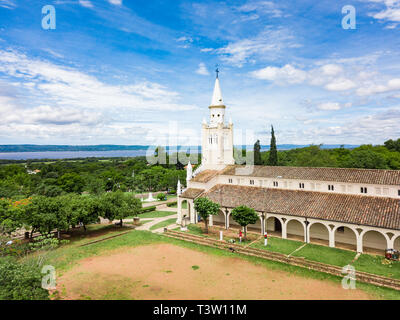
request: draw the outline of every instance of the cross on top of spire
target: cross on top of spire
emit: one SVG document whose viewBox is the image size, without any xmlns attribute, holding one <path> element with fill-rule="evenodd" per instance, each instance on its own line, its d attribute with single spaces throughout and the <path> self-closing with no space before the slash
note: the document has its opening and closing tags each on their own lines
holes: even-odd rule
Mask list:
<svg viewBox="0 0 400 320">
<path fill-rule="evenodd" d="M 216 66 L 216 71 L 215 69 L 216 74 L 216 78 L 218 78 L 218 76 L 219 72 L 220 72 L 218 68 L 218 63 Z"/>
</svg>

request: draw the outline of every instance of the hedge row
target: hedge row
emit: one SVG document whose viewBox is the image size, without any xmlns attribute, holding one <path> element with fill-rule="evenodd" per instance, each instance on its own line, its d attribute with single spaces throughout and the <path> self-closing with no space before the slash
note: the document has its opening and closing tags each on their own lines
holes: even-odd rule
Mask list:
<svg viewBox="0 0 400 320">
<path fill-rule="evenodd" d="M 170 207 L 177 205 L 177 201 L 168 203 L 167 202 L 167 206 Z"/>
<path fill-rule="evenodd" d="M 156 206 L 151 206 L 149 207 L 141 208 L 139 215 L 140 214 L 147 212 L 155 211 L 156 210 Z"/>
</svg>

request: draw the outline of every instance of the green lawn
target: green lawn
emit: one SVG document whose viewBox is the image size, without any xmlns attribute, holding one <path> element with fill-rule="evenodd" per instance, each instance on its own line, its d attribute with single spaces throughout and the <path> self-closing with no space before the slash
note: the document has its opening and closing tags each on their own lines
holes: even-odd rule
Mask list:
<svg viewBox="0 0 400 320">
<path fill-rule="evenodd" d="M 139 218 L 156 218 L 163 217 L 176 214 L 176 212 L 164 211 L 150 211 L 152 212 L 148 212 L 141 214 L 138 215 Z"/>
<path fill-rule="evenodd" d="M 353 265 L 357 271 L 361 271 L 378 274 L 383 276 L 397 278 L 395 279 L 400 279 L 400 261 L 392 261 L 391 264 L 381 264 L 385 259 L 381 256 L 375 256 L 367 254 L 362 254 Z"/>
<path fill-rule="evenodd" d="M 133 247 L 141 245 L 164 242 L 173 244 L 214 255 L 218 256 L 233 257 L 238 257 L 269 269 L 286 271 L 294 275 L 340 283 L 342 278 L 323 273 L 268 260 L 255 257 L 240 255 L 226 251 L 179 240 L 168 238 L 162 235 L 154 234 L 148 231 L 141 231 L 135 230 L 118 237 L 96 243 L 83 247 L 78 246 L 88 240 L 86 239 L 78 240 L 70 243 L 48 253 L 45 258 L 45 263 L 55 267 L 58 275 L 71 268 L 80 260 L 92 256 L 102 255 L 113 250 L 125 247 Z M 400 299 L 400 292 L 393 290 L 374 286 L 362 283 L 357 283 L 357 288 L 364 290 L 378 298 L 387 299 Z"/>
<path fill-rule="evenodd" d="M 155 230 L 175 223 L 177 219 L 175 218 L 171 218 L 173 219 L 169 219 L 161 222 L 150 227 L 150 230 Z"/>
<path fill-rule="evenodd" d="M 293 254 L 292 256 L 303 257 L 309 260 L 315 261 L 328 264 L 342 267 L 351 263 L 351 261 L 355 258 L 356 254 L 355 252 L 351 251 L 334 248 L 313 244 L 308 244 L 302 248 L 298 251 Z"/>
<path fill-rule="evenodd" d="M 264 247 L 264 239 L 262 239 L 252 244 L 251 247 L 253 247 L 259 249 L 269 250 L 270 251 L 282 253 L 287 255 L 291 253 L 302 245 L 303 245 L 303 243 L 298 241 L 283 239 L 274 237 L 269 237 L 268 240 L 268 245 Z"/>
<path fill-rule="evenodd" d="M 188 230 L 188 232 L 192 234 L 206 237 L 208 235 L 204 234 L 204 230 L 200 227 L 194 224 L 191 224 L 187 226 Z"/>
<path fill-rule="evenodd" d="M 186 200 L 183 204 L 182 202 L 182 209 L 187 209 L 187 204 Z M 169 207 L 176 208 L 177 208 L 177 204 L 173 205 Z"/>
</svg>

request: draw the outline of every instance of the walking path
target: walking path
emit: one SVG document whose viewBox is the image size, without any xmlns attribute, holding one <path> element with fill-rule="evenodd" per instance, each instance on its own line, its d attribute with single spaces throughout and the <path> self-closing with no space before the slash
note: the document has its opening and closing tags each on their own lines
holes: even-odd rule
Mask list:
<svg viewBox="0 0 400 320">
<path fill-rule="evenodd" d="M 173 218 L 177 218 L 177 214 L 173 215 L 162 217 L 152 219 L 152 221 L 145 224 L 136 228 L 136 230 L 150 230 L 150 228 L 155 225 L 159 223 Z M 153 232 L 159 232 L 159 231 L 164 229 L 165 227 L 163 227 L 155 230 L 151 230 Z M 167 226 L 168 229 L 168 227 L 176 225 L 177 224 L 172 224 L 169 226 Z M 144 218 L 143 220 L 145 220 Z"/>
<path fill-rule="evenodd" d="M 287 256 L 288 257 L 293 256 L 291 255 L 298 251 L 300 250 L 308 244 L 306 243 L 304 243 L 304 244 L 296 249 Z"/>
</svg>

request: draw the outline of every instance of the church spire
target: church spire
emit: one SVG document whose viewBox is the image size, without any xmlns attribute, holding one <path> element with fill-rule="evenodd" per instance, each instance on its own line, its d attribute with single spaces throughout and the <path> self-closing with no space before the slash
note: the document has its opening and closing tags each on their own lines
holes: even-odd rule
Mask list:
<svg viewBox="0 0 400 320">
<path fill-rule="evenodd" d="M 224 105 L 222 97 L 222 95 L 220 87 L 219 78 L 218 73 L 219 75 L 219 70 L 217 66 L 216 71 L 216 78 L 213 95 L 211 103 L 211 106 L 222 106 Z"/>
</svg>

